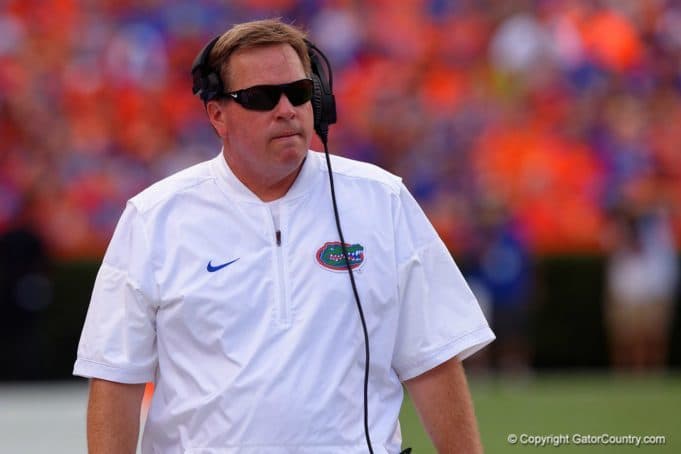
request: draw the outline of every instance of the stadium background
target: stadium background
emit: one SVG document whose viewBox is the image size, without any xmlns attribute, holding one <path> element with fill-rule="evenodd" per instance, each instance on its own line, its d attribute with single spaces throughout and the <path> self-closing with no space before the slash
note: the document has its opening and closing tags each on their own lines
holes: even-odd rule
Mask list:
<svg viewBox="0 0 681 454">
<path fill-rule="evenodd" d="M 663 207 L 677 245 L 681 238 L 681 3 L 669 0 L 613 1 L 543 0 L 484 1 L 464 0 L 238 0 L 232 1 L 8 0 L 0 2 L 0 290 L 0 380 L 13 384 L 0 389 L 0 414 L 13 422 L 9 408 L 22 408 L 16 383 L 68 380 L 96 268 L 126 200 L 144 187 L 178 169 L 215 155 L 220 150 L 198 100 L 191 96 L 189 68 L 198 48 L 232 23 L 276 15 L 304 27 L 331 59 L 340 121 L 330 131 L 330 149 L 337 154 L 373 162 L 403 177 L 469 278 L 475 283 L 490 230 L 496 230 L 522 260 L 515 284 L 499 292 L 524 296 L 529 317 L 523 333 L 529 345 L 522 366 L 497 376 L 498 362 L 475 364 L 473 390 L 487 446 L 502 446 L 515 418 L 514 429 L 568 431 L 562 410 L 545 413 L 555 425 L 536 425 L 535 398 L 569 402 L 584 396 L 594 414 L 606 404 L 592 396 L 612 396 L 607 405 L 646 394 L 650 407 L 636 403 L 581 430 L 637 430 L 632 409 L 643 410 L 668 436 L 679 427 L 664 426 L 670 408 L 678 407 L 678 376 L 681 354 L 677 291 L 667 373 L 611 379 L 603 314 L 606 263 L 611 245 L 613 214 L 619 207 L 638 203 Z M 570 374 L 566 381 L 546 373 Z M 525 396 L 509 403 L 503 396 Z"/>
</svg>

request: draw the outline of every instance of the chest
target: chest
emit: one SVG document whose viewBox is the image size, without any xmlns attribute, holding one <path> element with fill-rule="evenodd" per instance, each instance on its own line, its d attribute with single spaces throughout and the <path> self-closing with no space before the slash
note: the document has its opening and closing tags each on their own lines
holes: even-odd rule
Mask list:
<svg viewBox="0 0 681 454">
<path fill-rule="evenodd" d="M 354 319 L 356 315 L 354 297 L 341 247 L 331 206 L 325 200 L 310 198 L 279 204 L 276 222 L 268 205 L 233 205 L 226 207 L 206 206 L 203 210 L 195 209 L 192 216 L 179 216 L 167 224 L 156 236 L 163 243 L 158 278 L 162 300 L 158 317 L 172 317 L 191 322 L 193 326 L 221 331 L 243 329 L 287 328 L 314 323 L 335 316 Z M 395 301 L 397 293 L 394 236 L 389 214 L 380 212 L 381 207 L 346 202 L 341 213 L 341 220 L 347 249 L 359 294 L 366 311 L 379 320 L 383 312 Z"/>
</svg>

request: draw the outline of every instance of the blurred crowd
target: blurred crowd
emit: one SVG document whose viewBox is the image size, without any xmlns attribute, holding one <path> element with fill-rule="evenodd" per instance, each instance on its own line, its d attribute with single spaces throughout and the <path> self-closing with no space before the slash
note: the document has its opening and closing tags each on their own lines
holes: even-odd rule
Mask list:
<svg viewBox="0 0 681 454">
<path fill-rule="evenodd" d="M 506 263 L 504 244 L 534 255 L 567 252 L 603 252 L 609 247 L 603 236 L 629 199 L 643 200 L 636 209 L 656 214 L 668 224 L 672 239 L 681 239 L 681 2 L 669 0 L 400 0 L 136 0 L 0 0 L 0 233 L 31 225 L 53 255 L 65 258 L 100 258 L 127 199 L 151 183 L 179 169 L 219 153 L 219 143 L 209 127 L 200 101 L 191 95 L 190 66 L 195 55 L 209 39 L 241 20 L 278 16 L 305 28 L 331 61 L 340 120 L 329 133 L 332 153 L 374 162 L 403 177 L 451 249 L 464 256 L 475 256 L 489 248 L 489 232 L 496 232 L 500 247 L 491 263 Z"/>
</svg>

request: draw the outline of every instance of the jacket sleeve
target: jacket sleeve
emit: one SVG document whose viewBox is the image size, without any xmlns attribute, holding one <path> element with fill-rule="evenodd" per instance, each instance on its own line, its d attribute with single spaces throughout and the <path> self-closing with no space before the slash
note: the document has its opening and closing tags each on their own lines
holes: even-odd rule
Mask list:
<svg viewBox="0 0 681 454">
<path fill-rule="evenodd" d="M 403 184 L 395 215 L 396 234 L 395 241 L 400 307 L 398 338 L 393 356 L 393 367 L 402 381 L 415 377 L 455 356 L 462 360 L 485 346 L 495 338 L 474 296 L 446 247 L 418 204 Z"/>
<path fill-rule="evenodd" d="M 155 320 L 159 290 L 155 281 L 149 240 L 140 213 L 130 201 L 119 221 L 96 278 L 92 295 L 80 341 L 73 373 L 80 376 L 100 378 L 123 383 L 140 383 L 153 381 L 157 362 Z"/>
</svg>

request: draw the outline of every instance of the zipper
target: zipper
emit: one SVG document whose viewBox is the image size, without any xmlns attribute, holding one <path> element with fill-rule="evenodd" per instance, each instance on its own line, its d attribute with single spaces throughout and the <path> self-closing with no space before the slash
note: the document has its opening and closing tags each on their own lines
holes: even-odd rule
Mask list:
<svg viewBox="0 0 681 454">
<path fill-rule="evenodd" d="M 287 298 L 287 293 L 286 276 L 284 258 L 282 243 L 282 234 L 281 229 L 277 229 L 272 220 L 272 222 L 274 233 L 274 249 L 276 273 L 277 282 L 276 280 L 277 309 L 278 313 L 277 321 L 284 327 L 288 327 L 290 323 L 290 315 L 289 306 Z"/>
</svg>

